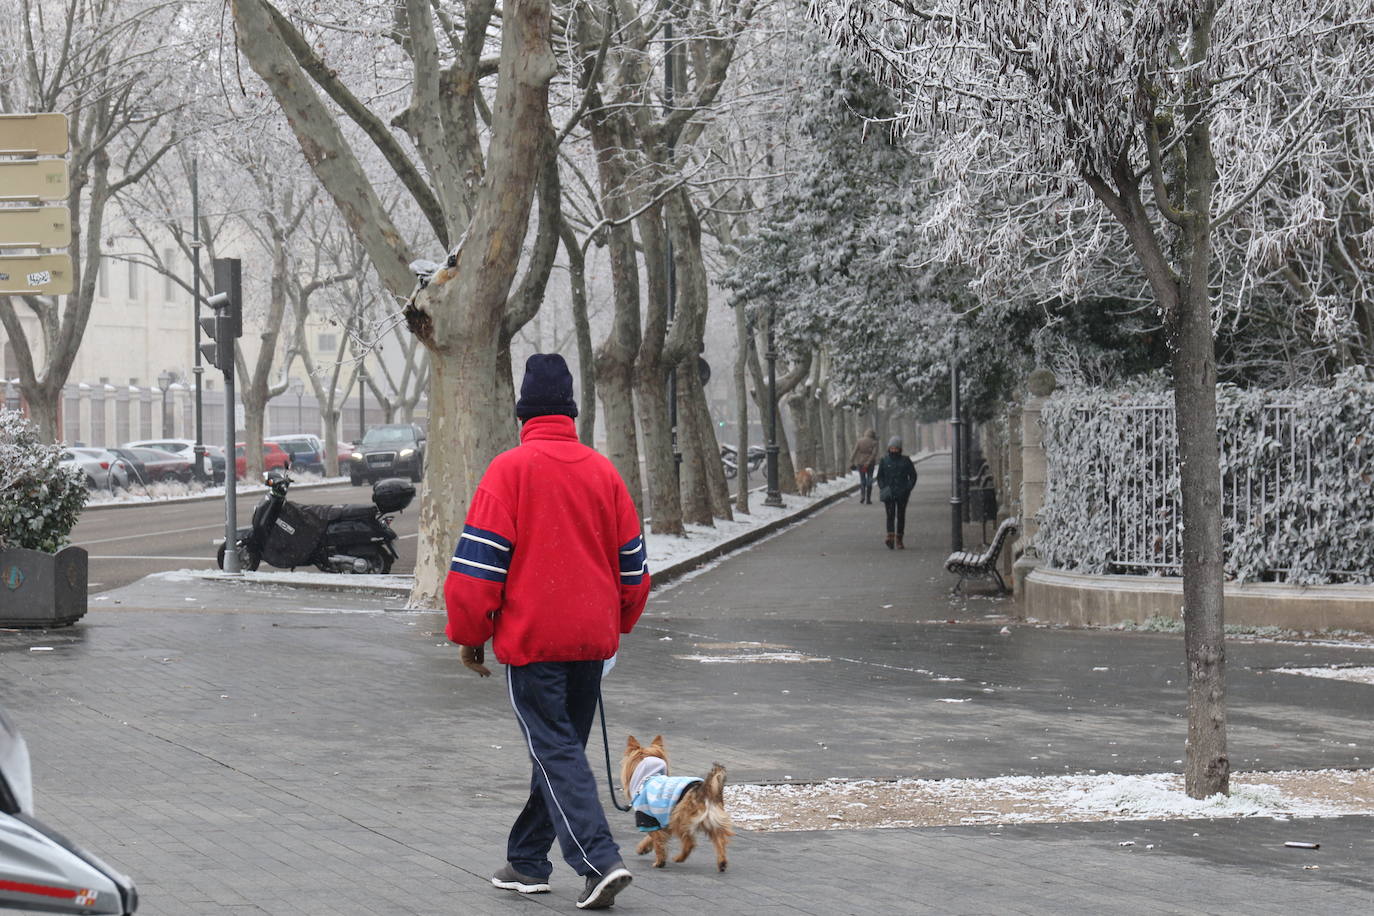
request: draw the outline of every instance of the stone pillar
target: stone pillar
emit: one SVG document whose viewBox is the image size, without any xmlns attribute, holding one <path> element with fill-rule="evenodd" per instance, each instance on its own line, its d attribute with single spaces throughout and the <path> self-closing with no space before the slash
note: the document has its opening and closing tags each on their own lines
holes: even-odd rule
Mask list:
<svg viewBox="0 0 1374 916">
<path fill-rule="evenodd" d="M 178 383 L 173 383 L 169 388 L 168 400 L 171 413 L 172 427 L 171 436 L 175 438 L 194 438 L 194 429 L 188 430 L 186 418 L 189 400 L 189 393 L 186 387 Z M 169 435 L 165 431 L 163 435 Z"/>
<path fill-rule="evenodd" d="M 92 408 L 92 399 L 90 385 L 81 382 L 78 386 L 78 440 L 90 444 L 93 432 L 91 412 Z"/>
<path fill-rule="evenodd" d="M 130 386 L 128 390 L 128 400 L 129 408 L 128 413 L 129 433 L 128 440 L 138 440 L 142 438 L 142 416 L 145 408 L 142 391 L 135 386 Z"/>
<path fill-rule="evenodd" d="M 1018 557 L 1013 566 L 1013 590 L 1018 596 L 1023 594 L 1025 577 L 1043 561 L 1035 550 L 1035 535 L 1038 528 L 1038 514 L 1043 504 L 1047 477 L 1047 469 L 1040 418 L 1043 405 L 1058 383 L 1050 370 L 1041 368 L 1031 372 L 1027 382 L 1027 394 L 1021 410 L 1020 435 L 1021 446 L 1020 529 L 1019 538 L 1013 546 L 1013 553 Z"/>
<path fill-rule="evenodd" d="M 105 441 L 100 443 L 89 443 L 94 446 L 120 445 L 119 432 L 117 426 L 117 390 L 114 385 L 106 384 L 104 388 L 103 408 L 104 416 Z"/>
</svg>

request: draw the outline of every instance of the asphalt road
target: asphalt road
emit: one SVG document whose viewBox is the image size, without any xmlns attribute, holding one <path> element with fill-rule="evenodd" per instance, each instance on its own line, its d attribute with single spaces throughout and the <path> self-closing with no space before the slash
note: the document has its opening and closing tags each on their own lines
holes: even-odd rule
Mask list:
<svg viewBox="0 0 1374 916">
<path fill-rule="evenodd" d="M 73 532 L 72 543 L 85 549 L 90 553 L 89 594 L 93 594 L 124 586 L 150 573 L 169 570 L 215 568 L 216 540 L 224 537 L 224 502 L 220 500 L 158 504 L 138 504 L 85 511 Z M 365 503 L 371 498 L 369 489 L 345 484 L 292 490 L 290 500 L 305 504 Z M 421 493 L 405 512 L 395 517 L 392 524 L 399 536 L 399 561 L 393 568 L 394 573 L 410 573 L 413 569 Z M 262 493 L 252 493 L 238 499 L 238 525 L 246 525 Z"/>
</svg>

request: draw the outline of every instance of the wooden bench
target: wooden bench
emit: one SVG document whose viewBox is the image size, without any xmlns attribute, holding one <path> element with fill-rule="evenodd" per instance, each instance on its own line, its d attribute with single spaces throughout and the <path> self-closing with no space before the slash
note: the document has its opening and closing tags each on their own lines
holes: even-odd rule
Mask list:
<svg viewBox="0 0 1374 916">
<path fill-rule="evenodd" d="M 1013 517 L 1005 520 L 999 525 L 989 546 L 981 552 L 963 551 L 952 553 L 945 562 L 945 567 L 949 572 L 957 574 L 960 578 L 953 591 L 958 592 L 966 579 L 995 578 L 1002 593 L 1010 592 L 996 567 L 1000 553 L 1013 532 L 1019 527 L 1017 518 Z"/>
</svg>

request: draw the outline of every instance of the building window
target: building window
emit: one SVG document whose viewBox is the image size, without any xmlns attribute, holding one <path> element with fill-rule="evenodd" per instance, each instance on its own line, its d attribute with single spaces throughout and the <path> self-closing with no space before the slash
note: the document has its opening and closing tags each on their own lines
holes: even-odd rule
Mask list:
<svg viewBox="0 0 1374 916">
<path fill-rule="evenodd" d="M 337 335 L 333 333 L 319 333 L 317 341 L 317 350 L 323 352 L 333 352 L 337 346 Z"/>
<path fill-rule="evenodd" d="M 164 276 L 164 301 L 167 303 L 172 303 L 176 296 L 176 285 L 172 273 L 174 262 L 174 252 L 172 248 L 168 248 L 163 250 L 163 267 L 166 272 Z"/>
<path fill-rule="evenodd" d="M 138 297 L 138 265 L 132 261 L 128 261 L 127 266 L 128 271 L 127 278 L 127 295 L 130 300 L 136 300 Z"/>
</svg>

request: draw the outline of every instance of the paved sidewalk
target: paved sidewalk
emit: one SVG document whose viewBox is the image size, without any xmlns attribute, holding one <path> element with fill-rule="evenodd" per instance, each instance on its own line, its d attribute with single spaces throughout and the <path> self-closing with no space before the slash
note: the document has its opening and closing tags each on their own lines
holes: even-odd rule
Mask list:
<svg viewBox="0 0 1374 916">
<path fill-rule="evenodd" d="M 486 884 L 527 787 L 528 762 L 498 679 L 480 680 L 460 666 L 435 614 L 329 610 L 324 593 L 282 590 L 251 613 L 217 613 L 190 582 L 183 596 L 163 591 L 142 611 L 132 589 L 119 607 L 96 606 L 80 627 L 45 634 L 0 632 L 2 700 L 24 730 L 34 758 L 38 814 L 137 878 L 146 913 L 167 916 L 573 912 L 578 881 L 557 864 L 552 895 L 520 899 Z M 923 463 L 905 552 L 882 548 L 882 509 L 852 499 L 656 594 L 605 688 L 612 743 L 663 732 L 681 773 L 725 763 L 733 783 L 819 780 L 833 776 L 892 778 L 1175 769 L 1184 741 L 1182 640 L 1166 635 L 1002 627 L 1009 605 L 993 597 L 950 598 L 943 570 L 948 462 Z M 1374 910 L 1374 821 L 1349 819 L 1191 821 L 739 834 L 724 876 L 702 852 L 661 872 L 630 856 L 636 880 L 614 911 L 641 914 L 1057 913 L 1362 913 Z M 1370 650 L 1234 641 L 1230 647 L 1231 743 L 1238 769 L 1369 765 L 1374 753 L 1369 723 L 1374 687 L 1273 674 L 1279 664 L 1372 663 Z M 746 643 L 765 643 L 797 653 L 792 663 L 730 663 Z M 638 839 L 627 817 L 611 819 L 622 846 Z M 1322 843 L 1317 852 L 1283 848 L 1292 838 Z"/>
</svg>

